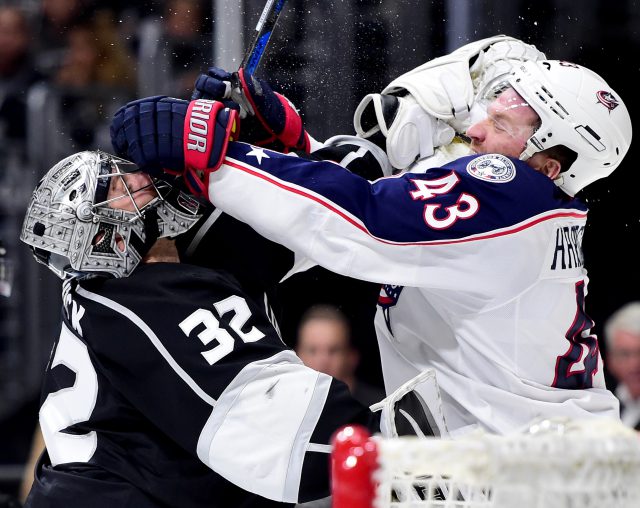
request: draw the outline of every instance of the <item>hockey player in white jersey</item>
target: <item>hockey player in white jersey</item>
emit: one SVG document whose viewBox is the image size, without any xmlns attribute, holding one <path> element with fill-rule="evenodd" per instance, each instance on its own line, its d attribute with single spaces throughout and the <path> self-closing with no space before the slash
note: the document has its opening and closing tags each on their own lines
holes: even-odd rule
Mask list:
<svg viewBox="0 0 640 508">
<path fill-rule="evenodd" d="M 309 161 L 239 143 L 230 143 L 224 160 L 199 166 L 186 148 L 186 175 L 215 205 L 253 226 L 257 231 L 337 273 L 383 284 L 376 321 L 387 391 L 429 367 L 436 368 L 448 429 L 457 434 L 478 425 L 495 432 L 507 432 L 537 417 L 566 416 L 617 416 L 617 399 L 605 388 L 597 340 L 590 332 L 593 323 L 584 312 L 587 281 L 581 246 L 588 208 L 574 195 L 588 184 L 611 173 L 621 162 L 631 142 L 631 119 L 621 99 L 602 78 L 587 69 L 567 62 L 544 60 L 519 64 L 504 78 L 490 81 L 481 93 L 488 101 L 487 115 L 466 130 L 474 154 L 424 172 L 414 163 L 410 172 L 369 182 L 332 163 Z M 123 120 L 116 118 L 114 131 L 117 148 L 143 165 L 158 164 L 180 170 L 130 148 L 154 142 L 153 133 L 147 128 L 125 132 Z M 121 110 L 120 117 L 154 122 L 139 106 Z M 185 136 L 189 136 L 189 119 L 185 120 Z"/>
</svg>

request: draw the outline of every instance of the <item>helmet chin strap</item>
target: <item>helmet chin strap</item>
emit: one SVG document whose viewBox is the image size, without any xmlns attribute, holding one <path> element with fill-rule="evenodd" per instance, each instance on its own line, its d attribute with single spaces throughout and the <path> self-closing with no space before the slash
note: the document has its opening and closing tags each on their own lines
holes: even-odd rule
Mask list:
<svg viewBox="0 0 640 508">
<path fill-rule="evenodd" d="M 563 173 L 561 173 L 552 181 L 554 182 L 556 186 L 561 187 L 563 187 L 562 186 L 564 182 L 564 178 Z M 566 194 L 566 191 L 565 192 Z"/>
<path fill-rule="evenodd" d="M 530 144 L 528 142 L 525 148 L 518 157 L 519 160 L 526 161 L 530 159 L 533 155 L 539 151 L 534 147 Z"/>
</svg>

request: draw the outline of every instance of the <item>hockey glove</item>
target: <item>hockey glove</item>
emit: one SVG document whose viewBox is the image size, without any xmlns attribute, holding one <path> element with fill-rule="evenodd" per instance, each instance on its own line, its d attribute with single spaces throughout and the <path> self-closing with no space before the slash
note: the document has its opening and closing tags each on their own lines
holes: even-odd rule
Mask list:
<svg viewBox="0 0 640 508">
<path fill-rule="evenodd" d="M 433 369 L 427 369 L 401 386 L 381 401 L 371 406 L 371 411 L 381 413 L 380 426 L 381 434 L 387 438 L 392 438 L 405 435 L 414 435 L 420 437 L 432 436 L 443 437 L 448 433 L 446 424 L 442 411 L 439 390 Z"/>
<path fill-rule="evenodd" d="M 448 124 L 425 111 L 410 94 L 400 97 L 384 94 L 369 94 L 363 98 L 356 110 L 354 117 L 354 126 L 358 136 L 368 139 L 386 151 L 389 161 L 394 168 L 402 170 L 407 168 L 416 161 L 433 155 L 435 147 L 450 144 L 456 132 Z"/>
<path fill-rule="evenodd" d="M 266 81 L 245 74 L 242 68 L 237 74 L 242 93 L 254 111 L 245 112 L 242 108 L 241 113 L 243 120 L 243 136 L 242 140 L 258 146 L 265 146 L 286 153 L 292 151 L 302 151 L 309 152 L 310 146 L 309 136 L 304 129 L 302 120 L 296 108 L 282 95 L 273 91 Z M 206 74 L 202 74 L 197 78 L 192 99 L 204 98 L 225 101 L 233 98 L 233 75 L 223 69 L 211 67 Z"/>
<path fill-rule="evenodd" d="M 111 141 L 116 154 L 133 162 L 145 171 L 155 176 L 160 176 L 164 173 L 183 175 L 185 183 L 191 192 L 198 197 L 207 197 L 208 181 L 209 174 L 220 166 L 224 158 L 229 141 L 236 139 L 239 132 L 238 112 L 217 101 L 204 100 L 188 101 L 162 96 L 155 96 L 128 103 L 115 113 L 111 126 Z"/>
<path fill-rule="evenodd" d="M 473 79 L 474 88 L 476 92 L 476 96 L 482 96 L 485 91 L 490 88 L 498 81 L 504 78 L 519 62 L 544 60 L 547 57 L 533 45 L 527 44 L 520 40 L 508 38 L 491 44 L 485 51 L 479 53 L 476 60 L 470 68 L 470 72 Z"/>
<path fill-rule="evenodd" d="M 339 164 L 351 172 L 368 180 L 373 180 L 386 176 L 392 175 L 393 169 L 384 150 L 369 140 L 350 135 L 339 135 L 332 137 L 325 141 L 322 147 L 310 153 L 307 157 L 313 160 L 329 160 Z"/>
</svg>

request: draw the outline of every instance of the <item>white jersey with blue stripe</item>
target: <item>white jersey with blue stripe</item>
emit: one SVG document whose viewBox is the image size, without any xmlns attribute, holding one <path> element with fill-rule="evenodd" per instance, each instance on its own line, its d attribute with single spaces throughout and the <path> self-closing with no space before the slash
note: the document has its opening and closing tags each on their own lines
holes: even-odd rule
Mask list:
<svg viewBox="0 0 640 508">
<path fill-rule="evenodd" d="M 455 433 L 476 425 L 500 433 L 511 431 L 538 417 L 567 416 L 577 418 L 618 415 L 618 402 L 605 386 L 597 338 L 589 332 L 593 324 L 585 313 L 587 278 L 581 246 L 587 215 L 586 205 L 563 194 L 552 181 L 523 162 L 496 154 L 471 155 L 422 173 L 411 172 L 370 182 L 333 163 L 309 161 L 240 143 L 231 143 L 223 166 L 210 177 L 209 194 L 213 203 L 263 234 L 332 271 L 355 278 L 382 283 L 376 323 L 387 393 L 429 366 L 436 370 L 449 430 Z"/>
</svg>

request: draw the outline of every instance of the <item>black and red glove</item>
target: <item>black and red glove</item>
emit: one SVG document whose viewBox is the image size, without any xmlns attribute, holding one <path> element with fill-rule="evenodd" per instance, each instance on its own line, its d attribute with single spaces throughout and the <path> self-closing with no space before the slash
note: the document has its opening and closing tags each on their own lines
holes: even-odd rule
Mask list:
<svg viewBox="0 0 640 508">
<path fill-rule="evenodd" d="M 207 197 L 209 174 L 217 169 L 223 162 L 229 141 L 237 140 L 239 133 L 239 124 L 238 111 L 227 107 L 221 102 L 202 99 L 192 101 L 188 101 L 162 96 L 153 96 L 128 103 L 116 112 L 110 127 L 112 144 L 116 154 L 136 164 L 143 170 L 155 176 L 160 176 L 164 173 L 181 174 L 189 190 L 198 197 Z"/>
<path fill-rule="evenodd" d="M 242 116 L 243 120 L 242 140 L 258 146 L 266 147 L 286 153 L 292 151 L 301 151 L 310 152 L 310 142 L 309 137 L 304 128 L 302 120 L 297 110 L 287 98 L 272 90 L 271 86 L 264 80 L 246 74 L 241 68 L 236 75 L 244 97 L 249 103 L 254 111 Z M 220 68 L 211 67 L 206 74 L 201 74 L 196 81 L 192 99 L 204 98 L 225 101 L 229 107 L 229 99 L 233 99 L 234 75 Z"/>
</svg>

